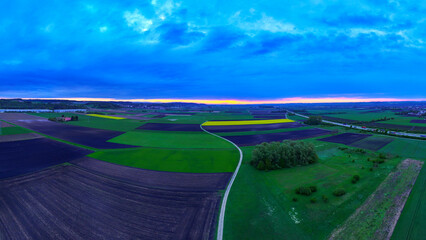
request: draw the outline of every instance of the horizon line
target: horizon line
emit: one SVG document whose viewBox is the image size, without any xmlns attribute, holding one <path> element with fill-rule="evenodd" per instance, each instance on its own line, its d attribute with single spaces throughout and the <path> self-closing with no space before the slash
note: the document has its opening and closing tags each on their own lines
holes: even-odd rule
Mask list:
<svg viewBox="0 0 426 240">
<path fill-rule="evenodd" d="M 417 102 L 422 101 L 426 101 L 426 98 L 414 98 L 410 99 L 406 98 L 377 98 L 347 97 L 337 97 L 315 98 L 306 98 L 300 97 L 284 98 L 264 100 L 254 100 L 232 99 L 190 99 L 168 98 L 139 99 L 127 99 L 105 98 L 93 98 L 78 97 L 74 98 L 19 98 L 17 99 L 29 100 L 59 100 L 78 101 L 101 102 L 126 102 L 149 103 L 192 103 L 214 105 L 239 105 L 262 104 L 280 104 L 303 103 L 356 103 L 379 102 L 408 102 L 412 101 Z M 0 98 L 3 99 L 15 99 L 17 98 Z"/>
</svg>

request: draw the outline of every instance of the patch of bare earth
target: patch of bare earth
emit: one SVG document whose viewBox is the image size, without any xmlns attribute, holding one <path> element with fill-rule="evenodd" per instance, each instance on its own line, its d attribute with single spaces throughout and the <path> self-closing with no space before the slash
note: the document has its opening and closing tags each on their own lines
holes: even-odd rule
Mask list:
<svg viewBox="0 0 426 240">
<path fill-rule="evenodd" d="M 383 181 L 372 195 L 365 201 L 363 205 L 356 210 L 354 214 L 347 219 L 340 227 L 335 229 L 331 234 L 330 239 L 390 239 L 397 222 L 413 186 L 422 167 L 423 162 L 410 159 L 406 159 L 400 163 L 395 171 L 389 174 L 387 178 Z"/>
</svg>

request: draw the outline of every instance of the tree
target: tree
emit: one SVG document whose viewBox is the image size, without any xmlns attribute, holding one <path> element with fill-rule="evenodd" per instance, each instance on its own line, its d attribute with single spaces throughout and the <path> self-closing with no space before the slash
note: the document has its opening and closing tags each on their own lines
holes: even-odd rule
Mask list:
<svg viewBox="0 0 426 240">
<path fill-rule="evenodd" d="M 309 119 L 304 122 L 305 124 L 312 125 L 318 125 L 322 123 L 322 117 L 320 116 L 310 116 Z"/>
</svg>

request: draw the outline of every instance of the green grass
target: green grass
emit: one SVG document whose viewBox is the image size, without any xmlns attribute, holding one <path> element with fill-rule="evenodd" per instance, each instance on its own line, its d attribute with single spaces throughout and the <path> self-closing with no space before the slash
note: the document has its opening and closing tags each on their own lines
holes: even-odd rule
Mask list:
<svg viewBox="0 0 426 240">
<path fill-rule="evenodd" d="M 334 228 L 345 221 L 366 199 L 401 160 L 401 158 L 394 158 L 381 165 L 372 172 L 368 171 L 373 163 L 366 161 L 368 157 L 374 158 L 377 154 L 369 151 L 365 154 L 349 154 L 338 149 L 339 144 L 327 143 L 311 139 L 305 140 L 313 143 L 321 159 L 319 163 L 308 166 L 277 170 L 266 172 L 257 170 L 248 164 L 251 157 L 252 147 L 244 147 L 244 161 L 230 194 L 226 211 L 224 234 L 224 239 L 280 239 L 284 236 L 289 239 L 326 239 Z M 318 191 L 309 197 L 297 195 L 293 192 L 296 187 L 314 185 L 318 186 Z M 344 188 L 348 193 L 341 197 L 336 197 L 331 194 L 337 188 Z M 356 184 L 352 184 L 350 180 L 354 174 L 361 175 L 361 180 Z M 322 195 L 326 195 L 329 199 L 328 203 L 322 202 Z M 314 197 L 318 200 L 314 205 L 309 200 Z M 297 202 L 292 201 L 293 197 L 299 198 Z"/>
<path fill-rule="evenodd" d="M 380 148 L 379 152 L 390 153 L 390 154 L 399 155 L 406 158 L 412 158 L 418 160 L 426 160 L 426 140 L 408 139 L 404 138 L 400 138 L 394 137 L 394 141 L 390 143 L 381 149 Z"/>
<path fill-rule="evenodd" d="M 1 128 L 0 135 L 9 135 L 20 134 L 32 132 L 29 130 L 24 128 L 18 127 L 4 127 L 6 128 Z"/>
<path fill-rule="evenodd" d="M 391 239 L 396 240 L 401 239 L 414 240 L 419 239 L 423 236 L 426 236 L 426 229 L 424 225 L 426 221 L 426 204 L 424 204 L 423 200 L 426 199 L 426 166 L 424 165 L 418 177 L 410 195 L 407 201 L 400 217 L 395 228 Z"/>
<path fill-rule="evenodd" d="M 426 124 L 424 123 L 410 123 L 411 120 L 420 120 L 420 118 L 412 117 L 403 117 L 396 115 L 395 114 L 395 119 L 384 121 L 379 122 L 382 123 L 395 124 L 402 125 L 415 126 L 426 127 Z"/>
<path fill-rule="evenodd" d="M 228 142 L 204 132 L 182 132 L 160 131 L 146 131 L 138 130 L 136 131 L 131 131 L 114 138 L 107 142 L 111 142 L 139 146 L 161 148 L 203 148 L 207 149 L 216 148 L 234 148 L 234 146 Z"/>
<path fill-rule="evenodd" d="M 68 117 L 78 115 L 79 119 L 78 121 L 73 121 L 65 123 L 66 124 L 94 128 L 109 130 L 122 131 L 126 132 L 134 129 L 144 124 L 138 120 L 127 119 L 119 120 L 103 118 L 87 116 L 85 115 L 69 113 L 30 113 L 34 115 L 47 118 L 54 117 L 58 117 L 63 115 Z"/>
<path fill-rule="evenodd" d="M 117 164 L 151 170 L 179 172 L 206 173 L 221 172 L 233 172 L 238 162 L 239 156 L 237 149 L 169 149 L 147 148 L 139 148 L 137 149 L 124 149 L 99 151 L 91 154 L 88 156 L 98 159 Z"/>
</svg>

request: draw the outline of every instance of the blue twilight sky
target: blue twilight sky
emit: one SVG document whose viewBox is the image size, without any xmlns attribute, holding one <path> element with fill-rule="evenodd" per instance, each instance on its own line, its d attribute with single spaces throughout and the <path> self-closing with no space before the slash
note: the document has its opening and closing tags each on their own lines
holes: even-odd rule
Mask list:
<svg viewBox="0 0 426 240">
<path fill-rule="evenodd" d="M 183 1 L 167 0 L 116 0 L 112 1 L 102 0 L 73 1 L 55 0 L 15 0 L 0 2 L 0 97 L 82 97 L 145 98 L 268 99 L 294 97 L 380 97 L 417 98 L 426 96 L 426 1 L 392 0 L 351 0 L 347 1 L 327 0 L 256 0 Z"/>
</svg>

